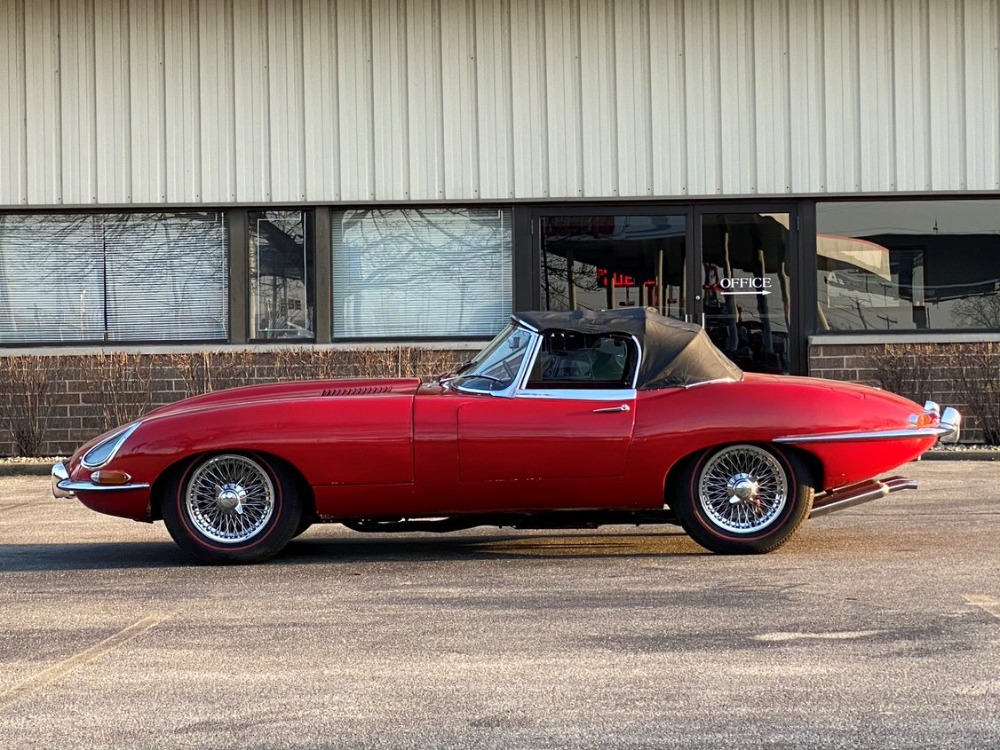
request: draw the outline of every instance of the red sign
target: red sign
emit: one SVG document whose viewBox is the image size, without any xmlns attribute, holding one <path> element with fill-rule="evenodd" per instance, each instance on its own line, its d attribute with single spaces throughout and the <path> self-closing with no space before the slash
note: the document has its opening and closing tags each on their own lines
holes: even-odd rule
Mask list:
<svg viewBox="0 0 1000 750">
<path fill-rule="evenodd" d="M 611 277 L 614 288 L 636 287 L 640 286 L 636 281 L 635 277 L 622 274 L 614 273 Z M 596 271 L 596 277 L 599 287 L 606 288 L 609 286 L 609 272 L 605 269 L 598 268 Z M 655 281 L 647 281 L 641 286 L 650 287 L 656 287 Z"/>
</svg>

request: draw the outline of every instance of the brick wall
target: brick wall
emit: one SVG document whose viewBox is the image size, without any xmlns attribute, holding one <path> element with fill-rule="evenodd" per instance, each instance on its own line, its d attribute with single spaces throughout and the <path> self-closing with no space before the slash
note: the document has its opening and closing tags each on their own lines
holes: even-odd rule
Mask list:
<svg viewBox="0 0 1000 750">
<path fill-rule="evenodd" d="M 265 350 L 242 349 L 159 354 L 127 353 L 60 355 L 24 355 L 0 357 L 0 455 L 65 455 L 100 432 L 132 420 L 151 409 L 195 394 L 244 385 L 312 378 L 432 376 L 445 372 L 472 356 L 470 351 L 408 347 L 377 349 L 338 349 L 313 347 Z"/>
<path fill-rule="evenodd" d="M 942 406 L 954 406 L 962 412 L 964 421 L 962 443 L 999 442 L 1000 430 L 1000 342 L 951 342 L 944 343 L 812 344 L 809 351 L 809 372 L 811 376 L 856 382 L 881 387 L 908 397 L 921 404 L 928 400 L 936 401 Z"/>
</svg>

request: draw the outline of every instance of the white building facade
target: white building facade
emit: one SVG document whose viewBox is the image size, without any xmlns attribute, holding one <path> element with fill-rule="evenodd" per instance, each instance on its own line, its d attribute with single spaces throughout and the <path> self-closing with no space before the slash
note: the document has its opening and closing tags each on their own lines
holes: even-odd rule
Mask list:
<svg viewBox="0 0 1000 750">
<path fill-rule="evenodd" d="M 996 341 L 1000 327 L 1000 0 L 0 0 L 0 348 L 19 352 L 39 346 L 115 346 L 452 341 L 489 336 L 515 309 L 651 305 L 672 316 L 704 323 L 719 346 L 747 369 L 806 373 L 826 347 L 895 341 Z"/>
</svg>

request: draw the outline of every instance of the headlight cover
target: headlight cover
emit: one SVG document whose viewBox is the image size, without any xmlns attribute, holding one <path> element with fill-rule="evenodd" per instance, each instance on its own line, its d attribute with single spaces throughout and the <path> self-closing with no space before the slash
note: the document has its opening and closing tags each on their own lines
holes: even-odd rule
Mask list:
<svg viewBox="0 0 1000 750">
<path fill-rule="evenodd" d="M 130 435 L 140 426 L 141 422 L 136 422 L 114 433 L 87 451 L 82 460 L 83 467 L 89 470 L 98 469 L 106 465 L 111 461 Z"/>
</svg>

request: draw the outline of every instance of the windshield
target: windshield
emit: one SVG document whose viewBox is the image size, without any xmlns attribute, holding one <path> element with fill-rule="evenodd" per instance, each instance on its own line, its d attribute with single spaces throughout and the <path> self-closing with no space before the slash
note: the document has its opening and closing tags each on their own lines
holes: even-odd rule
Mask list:
<svg viewBox="0 0 1000 750">
<path fill-rule="evenodd" d="M 511 386 L 517 376 L 532 340 L 532 336 L 522 328 L 513 325 L 509 325 L 492 341 L 465 367 L 457 375 L 450 379 L 464 389 L 484 391 L 502 391 Z"/>
</svg>

